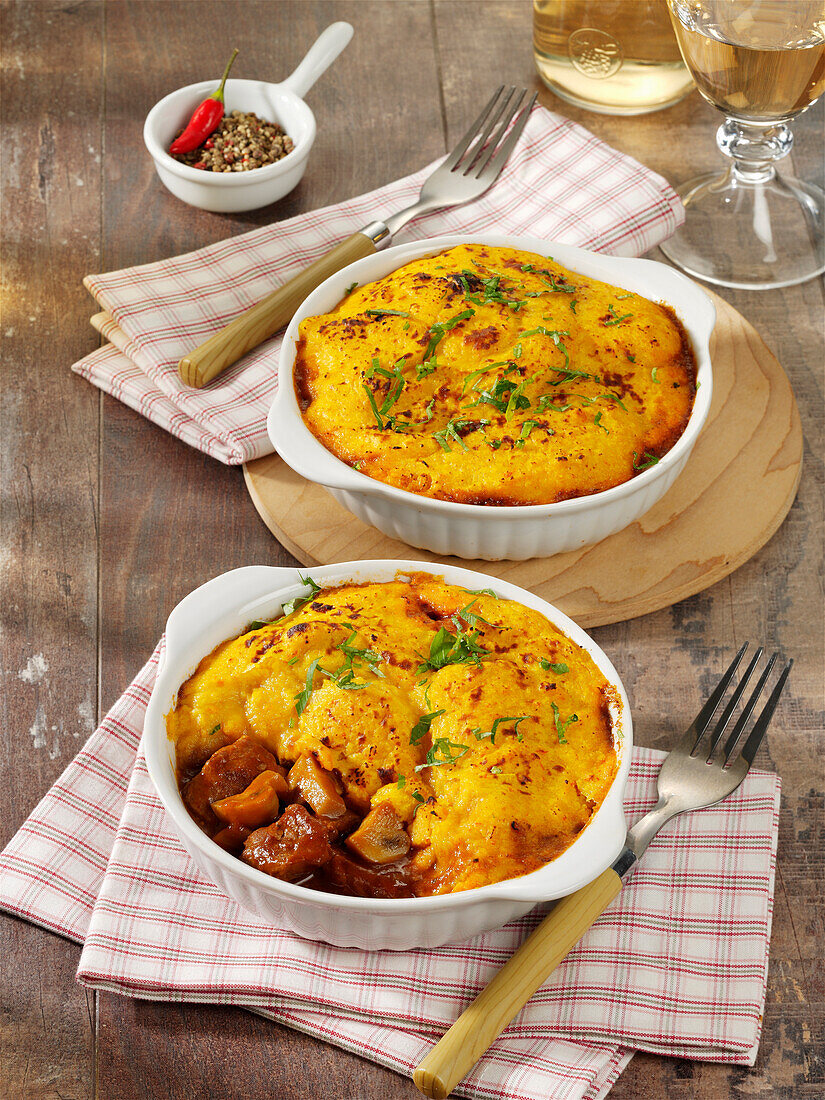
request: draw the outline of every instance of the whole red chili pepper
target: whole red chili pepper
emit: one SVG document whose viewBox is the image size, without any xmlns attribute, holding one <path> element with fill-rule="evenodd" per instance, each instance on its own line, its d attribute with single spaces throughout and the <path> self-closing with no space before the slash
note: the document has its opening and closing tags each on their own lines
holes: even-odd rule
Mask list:
<svg viewBox="0 0 825 1100">
<path fill-rule="evenodd" d="M 235 49 L 225 70 L 220 84 L 214 93 L 197 106 L 186 128 L 171 144 L 169 150 L 170 154 L 175 155 L 186 153 L 196 149 L 218 126 L 225 113 L 223 97 L 226 80 L 233 63 L 239 51 Z"/>
</svg>

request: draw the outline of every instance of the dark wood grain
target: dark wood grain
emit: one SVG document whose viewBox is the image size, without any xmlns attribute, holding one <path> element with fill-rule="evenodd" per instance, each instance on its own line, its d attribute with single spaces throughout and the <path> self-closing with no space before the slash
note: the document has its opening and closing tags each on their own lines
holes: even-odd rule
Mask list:
<svg viewBox="0 0 825 1100">
<path fill-rule="evenodd" d="M 177 253 L 368 190 L 421 166 L 447 148 L 499 80 L 536 86 L 530 48 L 530 4 L 503 0 L 340 0 L 108 2 L 61 2 L 3 3 L 2 171 L 5 286 L 2 322 L 2 500 L 3 726 L 0 732 L 0 842 L 5 841 L 74 753 L 96 712 L 111 705 L 150 651 L 174 602 L 207 577 L 240 564 L 289 561 L 255 514 L 239 474 L 193 451 L 68 372 L 68 364 L 97 346 L 81 276 Z M 752 561 L 715 587 L 671 609 L 594 632 L 629 688 L 640 743 L 665 747 L 687 722 L 731 650 L 748 636 L 796 658 L 790 693 L 759 760 L 784 778 L 777 892 L 764 1036 L 753 1070 L 638 1055 L 613 1090 L 616 1097 L 793 1099 L 825 1096 L 823 865 L 822 669 L 825 658 L 821 604 L 823 508 L 822 285 L 816 282 L 770 293 L 721 292 L 763 335 L 793 381 L 808 445 L 799 496 L 784 526 Z M 73 981 L 78 949 L 17 920 L 0 920 L 0 1093 L 14 1100 L 234 1097 L 288 1100 L 418 1096 L 409 1080 L 240 1010 L 138 1002 L 108 994 L 87 996 Z M 185 207 L 162 189 L 141 142 L 142 119 L 154 101 L 177 86 L 220 72 L 232 44 L 242 48 L 237 75 L 283 78 L 324 25 L 343 17 L 356 27 L 353 42 L 307 98 L 320 123 L 310 167 L 299 189 L 269 209 L 223 217 Z M 719 163 L 713 137 L 719 118 L 694 95 L 667 111 L 635 120 L 593 115 L 562 104 L 542 88 L 541 100 L 678 183 Z M 823 103 L 796 123 L 796 170 L 810 178 L 822 173 Z"/>
</svg>

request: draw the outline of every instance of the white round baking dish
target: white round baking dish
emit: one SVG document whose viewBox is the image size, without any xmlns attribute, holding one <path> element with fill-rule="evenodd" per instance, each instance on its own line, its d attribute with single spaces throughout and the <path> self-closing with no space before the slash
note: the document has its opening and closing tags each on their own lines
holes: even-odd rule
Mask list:
<svg viewBox="0 0 825 1100">
<path fill-rule="evenodd" d="M 554 861 L 529 875 L 458 893 L 418 899 L 371 899 L 327 894 L 272 878 L 225 852 L 199 829 L 185 808 L 176 784 L 174 744 L 167 738 L 165 718 L 174 705 L 178 689 L 215 645 L 242 632 L 252 620 L 277 617 L 285 601 L 306 590 L 296 569 L 247 566 L 221 575 L 192 592 L 174 609 L 167 623 L 164 652 L 145 718 L 144 745 L 149 774 L 178 837 L 201 872 L 241 906 L 278 927 L 286 927 L 307 938 L 365 950 L 433 947 L 466 939 L 526 913 L 538 903 L 564 896 L 589 883 L 616 859 L 627 833 L 622 805 L 632 749 L 632 721 L 625 691 L 609 659 L 572 620 L 528 591 L 486 575 L 453 566 L 410 561 L 379 560 L 329 565 L 307 571 L 322 586 L 349 581 L 387 581 L 412 572 L 427 572 L 471 589 L 491 588 L 499 595 L 538 610 L 588 653 L 617 692 L 618 704 L 613 715 L 619 765 L 617 775 L 601 807 L 571 847 Z"/>
<path fill-rule="evenodd" d="M 305 478 L 323 485 L 349 511 L 389 536 L 442 555 L 493 560 L 520 560 L 574 550 L 597 542 L 635 522 L 663 496 L 683 470 L 708 415 L 713 394 L 709 343 L 715 320 L 715 308 L 703 290 L 670 267 L 652 261 L 605 256 L 568 245 L 522 236 L 487 233 L 445 236 L 393 247 L 351 264 L 322 283 L 299 307 L 286 331 L 280 353 L 278 391 L 267 421 L 272 444 L 287 464 Z M 339 460 L 312 435 L 302 419 L 293 384 L 293 370 L 300 322 L 310 316 L 328 312 L 339 303 L 351 283 L 367 284 L 420 257 L 463 243 L 509 247 L 547 255 L 573 270 L 671 305 L 692 341 L 697 363 L 697 394 L 687 427 L 672 449 L 657 464 L 623 484 L 596 494 L 544 505 L 501 507 L 461 504 L 425 497 L 376 481 Z"/>
</svg>

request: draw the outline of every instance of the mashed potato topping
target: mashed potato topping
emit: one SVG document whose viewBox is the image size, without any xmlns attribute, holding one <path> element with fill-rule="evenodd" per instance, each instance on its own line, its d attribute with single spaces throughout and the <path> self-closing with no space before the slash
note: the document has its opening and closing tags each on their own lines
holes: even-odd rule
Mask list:
<svg viewBox="0 0 825 1100">
<path fill-rule="evenodd" d="M 506 248 L 467 244 L 414 261 L 371 284 L 354 288 L 332 312 L 302 321 L 293 378 L 306 425 L 331 453 L 370 477 L 411 492 L 454 502 L 493 505 L 541 504 L 594 493 L 625 482 L 657 462 L 684 432 L 695 396 L 696 359 L 680 322 L 669 307 L 564 268 L 547 257 Z"/>
<path fill-rule="evenodd" d="M 319 590 L 275 622 L 252 624 L 247 632 L 216 647 L 181 688 L 166 724 L 176 746 L 179 782 L 188 811 L 217 842 L 265 872 L 324 889 L 371 896 L 432 895 L 476 887 L 536 870 L 568 848 L 602 802 L 618 768 L 613 732 L 614 691 L 587 654 L 536 611 L 485 592 L 471 592 L 422 574 L 388 583 L 352 584 Z"/>
</svg>

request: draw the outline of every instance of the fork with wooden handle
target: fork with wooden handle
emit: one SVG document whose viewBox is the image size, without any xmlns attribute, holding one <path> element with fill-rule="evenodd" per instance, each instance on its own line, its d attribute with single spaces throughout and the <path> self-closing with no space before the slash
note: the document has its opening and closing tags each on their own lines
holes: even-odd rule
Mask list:
<svg viewBox="0 0 825 1100">
<path fill-rule="evenodd" d="M 337 245 L 315 262 L 236 318 L 179 361 L 178 368 L 182 382 L 196 388 L 203 387 L 244 355 L 285 326 L 308 294 L 327 278 L 352 262 L 372 254 L 388 244 L 393 235 L 417 215 L 431 210 L 463 204 L 481 196 L 497 179 L 521 134 L 537 97 L 533 95 L 525 104 L 529 92 L 500 86 L 474 123 L 445 160 L 426 178 L 416 203 L 379 221 L 372 222 Z M 515 123 L 507 135 L 507 128 L 515 118 Z"/>
<path fill-rule="evenodd" d="M 746 775 L 768 727 L 793 663 L 788 661 L 737 758 L 733 758 L 760 695 L 778 657 L 776 653 L 770 659 L 723 748 L 718 746 L 763 651 L 759 647 L 708 739 L 704 738 L 748 645 L 746 641 L 699 714 L 673 751 L 664 759 L 658 778 L 658 804 L 628 831 L 624 849 L 613 865 L 587 886 L 561 900 L 421 1062 L 413 1074 L 414 1083 L 425 1096 L 443 1100 L 462 1079 L 621 890 L 623 877 L 633 868 L 659 830 L 675 815 L 719 802 L 737 788 Z"/>
</svg>

